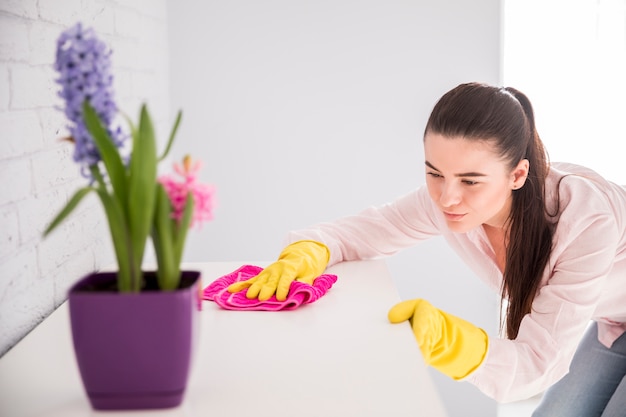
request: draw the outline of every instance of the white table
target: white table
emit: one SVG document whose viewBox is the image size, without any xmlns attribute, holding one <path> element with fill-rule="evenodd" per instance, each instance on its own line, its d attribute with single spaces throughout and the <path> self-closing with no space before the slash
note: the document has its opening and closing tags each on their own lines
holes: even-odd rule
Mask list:
<svg viewBox="0 0 626 417">
<path fill-rule="evenodd" d="M 201 335 L 184 401 L 180 407 L 157 411 L 99 412 L 92 410 L 84 393 L 73 352 L 67 304 L 63 304 L 19 343 L 0 359 L 0 417 L 66 417 L 98 415 L 184 417 L 200 416 L 215 417 L 229 416 L 318 417 L 444 416 L 444 409 L 429 377 L 408 323 L 392 325 L 387 320 L 387 310 L 400 300 L 384 261 L 364 261 L 337 264 L 327 272 L 338 275 L 338 281 L 326 295 L 315 303 L 293 311 L 275 312 L 222 311 L 211 302 L 204 302 L 201 320 Z M 214 279 L 238 268 L 244 263 L 200 263 L 185 265 L 186 269 L 201 269 L 205 286 Z M 267 263 L 252 263 L 262 267 Z"/>
</svg>

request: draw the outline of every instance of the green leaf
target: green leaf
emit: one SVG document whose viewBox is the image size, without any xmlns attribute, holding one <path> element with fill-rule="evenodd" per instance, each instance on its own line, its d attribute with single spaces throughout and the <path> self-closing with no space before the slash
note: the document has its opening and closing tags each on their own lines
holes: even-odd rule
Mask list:
<svg viewBox="0 0 626 417">
<path fill-rule="evenodd" d="M 173 227 L 175 220 L 171 218 L 172 205 L 162 184 L 158 184 L 156 194 L 156 206 L 152 236 L 153 243 L 158 266 L 157 271 L 159 286 L 162 290 L 174 289 L 178 287 L 180 275 L 179 264 L 176 263 L 174 258 L 173 241 L 174 228 Z"/>
<path fill-rule="evenodd" d="M 155 203 L 157 167 L 156 144 L 153 125 L 146 107 L 142 106 L 138 131 L 134 141 L 129 171 L 128 202 L 128 222 L 130 229 L 131 245 L 135 263 L 141 265 L 147 239 L 152 227 Z"/>
<path fill-rule="evenodd" d="M 130 117 L 126 114 L 122 115 L 126 120 L 128 124 L 131 134 L 132 142 L 133 144 L 137 141 L 138 131 L 136 126 Z"/>
<path fill-rule="evenodd" d="M 118 286 L 120 291 L 125 292 L 138 292 L 140 288 L 136 288 L 133 283 L 140 280 L 141 276 L 137 277 L 141 271 L 133 262 L 132 250 L 128 233 L 126 226 L 124 212 L 120 202 L 109 194 L 105 188 L 101 187 L 96 190 L 102 203 L 107 216 L 108 223 L 118 263 Z"/>
<path fill-rule="evenodd" d="M 170 134 L 168 142 L 164 151 L 162 155 L 159 157 L 159 161 L 165 159 L 169 152 L 174 140 L 180 123 L 182 118 L 182 111 L 179 110 L 174 125 Z"/>
<path fill-rule="evenodd" d="M 137 129 L 133 121 L 129 115 L 125 113 L 122 113 L 122 115 L 127 122 L 133 136 L 134 137 L 136 133 Z"/>
<path fill-rule="evenodd" d="M 68 215 L 73 211 L 87 194 L 91 192 L 97 190 L 93 187 L 85 187 L 78 190 L 71 198 L 63 209 L 59 213 L 49 225 L 44 232 L 44 238 L 55 229 L 59 224 L 63 222 Z"/>
<path fill-rule="evenodd" d="M 127 226 L 126 214 L 120 201 L 110 194 L 108 189 L 97 165 L 92 165 L 90 168 L 92 175 L 99 186 L 96 190 L 105 210 L 118 265 L 117 279 L 119 291 L 123 292 L 140 291 L 132 286 L 133 282 L 141 279 L 141 271 L 140 267 L 134 264 L 130 242 L 129 230 Z"/>
<path fill-rule="evenodd" d="M 104 163 L 116 197 L 120 202 L 122 207 L 126 207 L 127 197 L 126 174 L 126 168 L 118 151 L 106 130 L 102 125 L 98 115 L 88 101 L 85 101 L 83 105 L 84 117 L 85 124 L 92 137 Z"/>
</svg>

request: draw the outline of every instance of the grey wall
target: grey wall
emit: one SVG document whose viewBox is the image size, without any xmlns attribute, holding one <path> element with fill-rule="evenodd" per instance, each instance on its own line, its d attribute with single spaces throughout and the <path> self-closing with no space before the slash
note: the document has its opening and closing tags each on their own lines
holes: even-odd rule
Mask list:
<svg viewBox="0 0 626 417">
<path fill-rule="evenodd" d="M 190 234 L 186 254 L 187 261 L 249 261 L 274 259 L 282 247 L 283 236 L 289 230 L 351 214 L 366 207 L 385 203 L 423 183 L 422 129 L 433 105 L 442 94 L 463 81 L 500 82 L 500 2 L 496 0 L 462 1 L 423 1 L 324 0 L 310 1 L 268 0 L 207 1 L 168 0 L 172 113 L 182 106 L 185 115 L 174 154 L 176 158 L 189 149 L 205 163 L 202 180 L 216 184 L 219 202 L 214 221 Z M 388 262 L 402 298 L 426 297 L 437 306 L 466 318 L 495 335 L 498 317 L 497 297 L 484 287 L 442 242 L 436 239 L 392 257 Z M 451 416 L 495 416 L 495 404 L 468 384 L 454 382 L 433 371 L 433 377 Z"/>
</svg>

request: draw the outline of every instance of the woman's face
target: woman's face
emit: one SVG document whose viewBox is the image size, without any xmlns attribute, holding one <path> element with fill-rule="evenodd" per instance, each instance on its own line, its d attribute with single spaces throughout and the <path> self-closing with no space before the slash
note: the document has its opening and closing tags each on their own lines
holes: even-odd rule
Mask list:
<svg viewBox="0 0 626 417">
<path fill-rule="evenodd" d="M 484 224 L 495 227 L 502 228 L 507 220 L 511 207 L 513 189 L 522 187 L 528 173 L 528 162 L 525 158 L 512 171 L 494 150 L 490 141 L 470 140 L 460 137 L 447 137 L 429 132 L 425 137 L 424 144 L 426 171 L 426 181 L 430 196 L 445 217 L 449 229 L 454 232 L 465 232 Z"/>
</svg>

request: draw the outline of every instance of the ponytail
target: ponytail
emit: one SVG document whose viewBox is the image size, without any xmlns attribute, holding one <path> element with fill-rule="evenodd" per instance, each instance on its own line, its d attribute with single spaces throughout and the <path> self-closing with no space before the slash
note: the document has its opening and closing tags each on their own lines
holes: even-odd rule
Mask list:
<svg viewBox="0 0 626 417">
<path fill-rule="evenodd" d="M 545 182 L 549 169 L 548 158 L 541 140 L 536 130 L 532 105 L 526 96 L 517 90 L 510 88 L 505 89 L 515 97 L 523 109 L 527 121 L 529 134 L 525 157 L 529 162 L 529 170 L 526 182 L 522 188 L 513 191 L 513 201 L 509 221 L 509 235 L 506 253 L 506 267 L 503 275 L 502 298 L 509 298 L 506 310 L 506 331 L 508 339 L 516 339 L 523 316 L 531 312 L 531 307 L 538 290 L 544 270 L 548 262 L 552 248 L 553 226 L 546 213 L 545 192 Z"/>
</svg>

